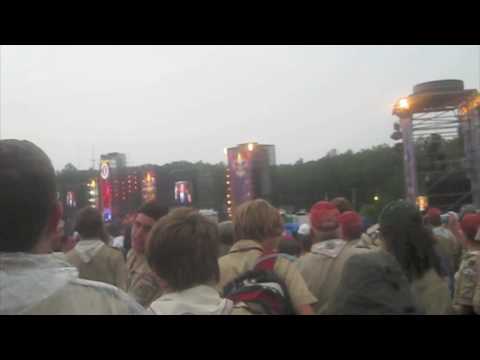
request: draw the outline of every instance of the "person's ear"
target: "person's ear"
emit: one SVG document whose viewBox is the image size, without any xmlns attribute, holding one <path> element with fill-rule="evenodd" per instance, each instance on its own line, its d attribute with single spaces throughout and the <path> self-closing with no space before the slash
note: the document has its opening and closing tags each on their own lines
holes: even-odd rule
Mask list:
<svg viewBox="0 0 480 360">
<path fill-rule="evenodd" d="M 58 225 L 63 215 L 63 210 L 60 202 L 56 202 L 56 203 L 53 208 L 50 215 L 47 227 L 47 234 L 51 234 L 56 232 L 57 230 Z"/>
<path fill-rule="evenodd" d="M 166 290 L 170 287 L 169 286 L 166 280 L 165 280 L 159 276 L 154 272 L 153 273 L 154 275 L 158 282 L 158 283 L 162 290 Z"/>
</svg>

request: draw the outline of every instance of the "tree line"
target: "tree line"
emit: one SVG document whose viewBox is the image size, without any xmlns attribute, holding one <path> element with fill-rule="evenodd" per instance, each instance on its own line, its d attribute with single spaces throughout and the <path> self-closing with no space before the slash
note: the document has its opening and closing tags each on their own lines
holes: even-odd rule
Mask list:
<svg viewBox="0 0 480 360">
<path fill-rule="evenodd" d="M 403 144 L 399 143 L 392 146 L 384 144 L 355 152 L 349 151 L 333 156 L 325 156 L 316 160 L 308 161 L 299 160 L 293 164 L 276 165 L 271 168 L 271 175 L 273 191 L 270 200 L 275 206 L 287 208 L 296 211 L 303 209 L 308 210 L 317 201 L 342 196 L 348 198 L 353 204 L 356 210 L 371 218 L 376 218 L 382 207 L 390 201 L 404 196 Z M 160 165 L 145 165 L 155 169 L 158 179 L 157 183 L 159 198 L 170 198 L 174 195 L 170 179 L 193 178 L 194 190 L 195 201 L 198 208 L 212 208 L 225 213 L 225 175 L 226 163 L 211 164 L 200 162 L 194 163 L 182 161 Z M 435 171 L 445 171 L 462 165 L 456 159 L 463 156 L 463 146 L 461 139 L 447 140 L 437 136 L 418 139 L 416 143 L 416 152 L 420 189 L 425 189 L 426 179 L 431 182 L 433 179 L 421 175 L 429 171 L 435 175 Z M 57 174 L 57 179 L 61 189 L 72 185 L 67 184 L 84 182 L 99 172 L 95 170 L 78 171 L 69 163 L 62 171 Z"/>
</svg>

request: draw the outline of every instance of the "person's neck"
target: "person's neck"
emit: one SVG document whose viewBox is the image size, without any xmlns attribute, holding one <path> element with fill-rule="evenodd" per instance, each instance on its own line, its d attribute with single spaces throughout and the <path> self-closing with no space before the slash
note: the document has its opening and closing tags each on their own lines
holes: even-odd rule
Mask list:
<svg viewBox="0 0 480 360">
<path fill-rule="evenodd" d="M 269 239 L 265 239 L 261 244 L 261 245 L 266 253 L 274 251 L 276 247 L 275 238 L 267 238 Z"/>
<path fill-rule="evenodd" d="M 52 252 L 53 250 L 50 243 L 47 239 L 46 236 L 39 241 L 37 243 L 32 249 L 30 252 L 33 254 L 48 254 Z"/>
<path fill-rule="evenodd" d="M 467 249 L 471 251 L 479 251 L 480 249 L 480 243 L 476 241 L 468 240 L 467 244 Z"/>
<path fill-rule="evenodd" d="M 140 250 L 133 248 L 132 249 L 136 255 L 140 256 L 144 256 L 144 252 L 145 254 L 144 250 Z"/>
</svg>

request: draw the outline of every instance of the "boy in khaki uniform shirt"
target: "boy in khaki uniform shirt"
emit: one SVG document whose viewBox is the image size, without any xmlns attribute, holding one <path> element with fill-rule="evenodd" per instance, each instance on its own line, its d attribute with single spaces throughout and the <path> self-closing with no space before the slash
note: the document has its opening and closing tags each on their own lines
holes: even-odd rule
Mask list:
<svg viewBox="0 0 480 360">
<path fill-rule="evenodd" d="M 233 222 L 234 226 L 235 238 L 239 239 L 230 250 L 228 254 L 219 259 L 220 279 L 217 287 L 221 293 L 226 284 L 247 271 L 253 269 L 256 260 L 262 255 L 275 252 L 278 239 L 282 233 L 282 221 L 278 210 L 262 199 L 244 202 L 235 211 Z M 294 263 L 287 259 L 280 256 L 276 260 L 274 271 L 285 283 L 296 314 L 313 314 L 312 304 L 316 303 L 316 299 L 310 292 Z"/>
<path fill-rule="evenodd" d="M 156 299 L 162 295 L 162 291 L 158 280 L 149 266 L 146 259 L 145 255 L 137 252 L 136 253 L 132 248 L 127 255 L 127 267 L 129 272 L 128 287 L 128 293 L 132 295 L 139 303 L 146 307 L 147 307 Z"/>
<path fill-rule="evenodd" d="M 76 221 L 75 229 L 78 233 L 80 239 L 73 249 L 65 254 L 65 259 L 77 268 L 79 272 L 79 277 L 83 279 L 108 283 L 126 291 L 127 272 L 124 259 L 120 251 L 107 245 L 105 242 L 107 238 L 102 216 L 99 210 L 89 207 L 83 209 L 78 213 Z"/>
<path fill-rule="evenodd" d="M 79 251 L 82 241 L 77 244 L 77 246 L 65 255 L 66 260 L 76 267 L 79 272 L 79 277 L 83 279 L 97 281 L 107 283 L 115 286 L 125 291 L 127 288 L 127 270 L 123 256 L 120 250 L 103 244 L 94 255 L 91 258 L 83 256 L 88 255 Z"/>
<path fill-rule="evenodd" d="M 215 224 L 195 210 L 187 208 L 174 210 L 157 222 L 152 230 L 146 250 L 147 261 L 161 282 L 164 293 L 149 306 L 152 313 L 162 315 L 252 315 L 245 303 L 235 303 L 229 299 L 222 298 L 216 287 L 220 274 L 218 259 L 219 231 Z"/>
<path fill-rule="evenodd" d="M 461 259 L 461 246 L 451 231 L 442 225 L 440 209 L 430 208 L 425 217 L 432 227 L 432 231 L 436 240 L 436 249 L 438 252 L 444 259 L 448 268 L 449 274 L 454 274 L 458 270 Z"/>
<path fill-rule="evenodd" d="M 112 285 L 79 279 L 77 269 L 56 254 L 52 254 L 53 250 L 58 250 L 55 237 L 62 210 L 61 206 L 56 200 L 55 171 L 46 154 L 31 142 L 14 140 L 0 140 L 0 176 L 2 183 L 0 190 L 0 246 L 0 308 L 0 314 L 37 314 L 44 315 L 67 314 L 130 314 L 141 313 L 146 311 L 122 291 Z"/>
<path fill-rule="evenodd" d="M 346 262 L 352 255 L 366 253 L 370 250 L 358 247 L 357 240 L 361 233 L 361 219 L 359 215 L 352 211 L 347 211 L 340 215 L 334 205 L 325 201 L 322 201 L 315 204 L 310 212 L 311 216 L 312 230 L 314 234 L 313 240 L 314 244 L 311 249 L 311 252 L 298 260 L 298 267 L 310 290 L 318 300 L 314 307 L 316 314 L 326 314 L 329 306 L 329 302 L 333 297 L 340 282 L 343 270 Z M 340 235 L 340 222 L 342 226 L 343 239 L 339 239 Z"/>
<path fill-rule="evenodd" d="M 253 269 L 256 261 L 262 255 L 264 251 L 262 247 L 257 241 L 251 240 L 242 240 L 235 243 L 228 254 L 219 259 L 220 273 L 220 280 L 218 284 L 218 289 L 221 292 L 226 284 L 247 271 Z M 278 257 L 273 270 L 284 280 L 290 296 L 293 307 L 297 310 L 304 304 L 314 304 L 317 300 L 309 290 L 303 278 L 293 262 L 283 257 Z"/>
<path fill-rule="evenodd" d="M 168 209 L 160 206 L 154 202 L 150 202 L 143 205 L 137 212 L 131 231 L 132 247 L 127 255 L 128 280 L 127 289 L 129 294 L 137 300 L 142 306 L 147 307 L 156 299 L 161 296 L 162 292 L 159 280 L 155 275 L 148 264 L 145 255 L 146 242 L 152 228 L 156 221 L 168 213 Z"/>
<path fill-rule="evenodd" d="M 466 214 L 462 220 L 461 225 L 464 234 L 466 249 L 463 255 L 460 267 L 456 275 L 456 284 L 455 293 L 453 301 L 453 311 L 458 314 L 480 314 L 480 239 L 477 234 L 480 226 L 480 214 Z"/>
</svg>

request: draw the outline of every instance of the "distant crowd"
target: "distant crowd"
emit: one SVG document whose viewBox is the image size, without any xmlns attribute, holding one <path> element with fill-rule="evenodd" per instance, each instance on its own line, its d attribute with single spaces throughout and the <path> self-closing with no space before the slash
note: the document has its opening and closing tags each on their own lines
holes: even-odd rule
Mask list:
<svg viewBox="0 0 480 360">
<path fill-rule="evenodd" d="M 443 214 L 436 207 L 420 212 L 415 205 L 403 200 L 394 201 L 385 206 L 375 224 L 368 227 L 346 198 L 315 202 L 308 214 L 308 223 L 297 224 L 263 198 L 245 202 L 234 209 L 232 221 L 217 222 L 193 208 L 182 207 L 171 210 L 155 202 L 146 203 L 124 224 L 105 224 L 101 213 L 91 206 L 83 209 L 75 216 L 75 236 L 65 236 L 62 209 L 56 198 L 55 172 L 48 156 L 32 142 L 0 139 L 0 314 L 75 314 L 216 315 L 455 315 L 480 314 L 480 213 L 471 205 L 464 206 L 459 213 L 450 212 Z"/>
</svg>

